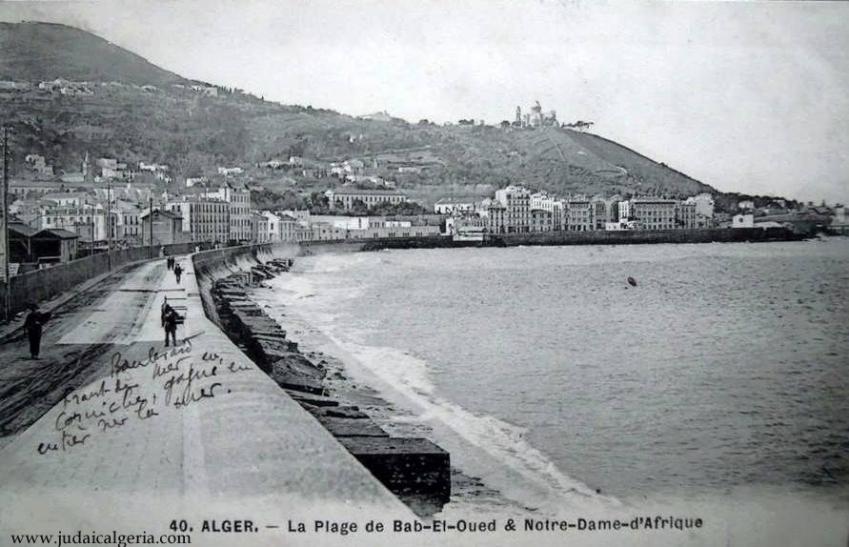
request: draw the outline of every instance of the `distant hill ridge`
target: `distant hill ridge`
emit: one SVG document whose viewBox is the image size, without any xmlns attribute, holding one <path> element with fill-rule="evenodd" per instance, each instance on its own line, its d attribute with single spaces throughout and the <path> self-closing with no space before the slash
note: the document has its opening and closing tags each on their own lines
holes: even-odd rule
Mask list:
<svg viewBox="0 0 849 547">
<path fill-rule="evenodd" d="M 519 183 L 561 194 L 612 194 L 688 196 L 701 192 L 718 193 L 715 189 L 617 143 L 592 134 L 552 127 L 533 130 L 474 125 L 411 124 L 383 112 L 359 118 L 316 108 L 274 104 L 237 91 L 209 96 L 173 85 L 193 83 L 95 35 L 66 25 L 28 22 L 0 24 L 0 80 L 36 82 L 61 78 L 76 81 L 116 81 L 137 86 L 152 85 L 160 88 L 154 93 L 131 87 L 99 86 L 92 95 L 51 97 L 38 89 L 28 93 L 1 91 L 0 114 L 13 129 L 19 165 L 26 153 L 40 153 L 58 168 L 74 169 L 86 153 L 129 161 L 156 161 L 171 164 L 179 177 L 205 172 L 215 165 L 254 164 L 276 158 L 286 160 L 291 156 L 330 159 L 368 158 L 390 151 L 427 149 L 434 159 L 423 172 L 384 172 L 412 196 L 429 202 L 448 194 L 487 195 L 504 184 Z M 314 181 L 315 188 L 328 182 Z"/>
<path fill-rule="evenodd" d="M 130 84 L 159 86 L 175 83 L 188 83 L 186 79 L 156 66 L 141 57 L 86 31 L 60 24 L 36 22 L 0 23 L 0 80 L 11 80 L 36 82 L 61 78 L 73 81 L 117 81 Z"/>
</svg>

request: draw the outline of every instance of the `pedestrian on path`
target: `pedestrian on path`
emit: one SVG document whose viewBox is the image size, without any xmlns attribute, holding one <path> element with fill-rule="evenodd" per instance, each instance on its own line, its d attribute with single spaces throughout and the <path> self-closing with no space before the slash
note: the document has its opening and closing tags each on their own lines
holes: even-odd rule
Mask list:
<svg viewBox="0 0 849 547">
<path fill-rule="evenodd" d="M 26 318 L 24 326 L 27 332 L 31 356 L 32 359 L 39 359 L 40 345 L 43 325 L 50 319 L 51 314 L 40 312 L 36 304 L 30 304 L 30 312 Z"/>
<path fill-rule="evenodd" d="M 177 263 L 174 267 L 174 272 L 176 279 L 176 281 L 179 285 L 181 280 L 181 275 L 183 271 L 181 266 Z"/>
<path fill-rule="evenodd" d="M 161 325 L 164 329 L 166 321 L 166 317 L 169 311 L 173 309 L 171 307 L 168 303 L 166 296 L 161 308 Z"/>
<path fill-rule="evenodd" d="M 169 347 L 169 335 L 174 346 L 177 346 L 176 335 L 176 331 L 180 318 L 174 309 L 167 305 L 166 311 L 164 313 L 163 325 L 165 333 L 165 346 Z"/>
</svg>

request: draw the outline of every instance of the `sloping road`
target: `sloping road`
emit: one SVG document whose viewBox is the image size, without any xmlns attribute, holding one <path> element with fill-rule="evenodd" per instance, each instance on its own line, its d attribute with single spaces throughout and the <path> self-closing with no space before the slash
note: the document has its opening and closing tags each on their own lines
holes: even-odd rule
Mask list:
<svg viewBox="0 0 849 547">
<path fill-rule="evenodd" d="M 98 285 L 78 295 L 59 309 L 45 326 L 39 360 L 30 359 L 26 335 L 22 330 L 0 345 L 0 439 L 14 434 L 30 425 L 70 392 L 102 374 L 103 362 L 99 358 L 106 354 L 116 345 L 126 345 L 138 341 L 151 341 L 164 339 L 159 317 L 162 301 L 167 297 L 175 303 L 185 300 L 185 289 L 177 285 L 172 273 L 166 270 L 164 259 L 131 266 L 101 281 Z"/>
</svg>

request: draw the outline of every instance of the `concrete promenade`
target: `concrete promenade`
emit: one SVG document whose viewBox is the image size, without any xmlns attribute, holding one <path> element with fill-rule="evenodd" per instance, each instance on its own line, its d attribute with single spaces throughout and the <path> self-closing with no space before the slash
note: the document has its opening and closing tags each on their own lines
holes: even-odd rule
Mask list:
<svg viewBox="0 0 849 547">
<path fill-rule="evenodd" d="M 0 387 L 14 402 L 0 412 L 5 418 L 0 463 L 0 532 L 102 530 L 163 532 L 172 519 L 190 519 L 197 533 L 203 518 L 249 518 L 263 529 L 250 537 L 250 544 L 283 544 L 276 526 L 285 527 L 290 518 L 326 519 L 412 518 L 412 514 L 350 455 L 329 433 L 258 368 L 204 315 L 190 257 L 177 258 L 185 271 L 180 285 L 166 268 L 164 259 L 141 264 L 77 297 L 46 326 L 42 361 L 30 361 L 24 336 L 0 346 Z M 178 331 L 178 348 L 165 348 L 160 316 L 165 297 L 187 319 Z M 236 545 L 244 542 L 211 533 L 193 545 Z"/>
</svg>

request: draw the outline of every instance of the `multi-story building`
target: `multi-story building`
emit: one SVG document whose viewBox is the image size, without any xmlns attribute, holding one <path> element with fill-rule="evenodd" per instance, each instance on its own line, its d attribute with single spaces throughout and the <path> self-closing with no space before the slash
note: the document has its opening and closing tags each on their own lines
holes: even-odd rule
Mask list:
<svg viewBox="0 0 849 547">
<path fill-rule="evenodd" d="M 476 204 L 473 200 L 460 200 L 447 198 L 443 198 L 434 203 L 434 212 L 438 214 L 448 215 L 458 213 L 469 213 L 473 212 L 477 209 Z"/>
<path fill-rule="evenodd" d="M 529 191 L 524 187 L 511 185 L 495 191 L 495 200 L 505 207 L 504 218 L 504 225 L 506 233 L 525 233 L 530 231 L 531 217 L 530 207 L 531 195 Z"/>
<path fill-rule="evenodd" d="M 631 205 L 630 201 L 626 200 L 617 202 L 618 212 L 618 219 L 622 221 L 627 221 L 631 219 Z"/>
<path fill-rule="evenodd" d="M 638 222 L 642 229 L 651 230 L 667 230 L 676 228 L 676 210 L 678 202 L 670 199 L 654 198 L 637 198 L 630 201 L 630 219 Z"/>
<path fill-rule="evenodd" d="M 86 192 L 54 192 L 43 195 L 42 199 L 55 202 L 58 206 L 65 207 L 80 207 L 93 200 Z"/>
<path fill-rule="evenodd" d="M 218 198 L 198 195 L 193 196 L 184 196 L 178 200 L 170 201 L 165 205 L 166 210 L 180 216 L 182 220 L 181 228 L 183 232 L 189 234 L 190 240 L 199 242 L 203 241 L 225 243 L 230 240 L 231 232 L 230 204 Z M 250 226 L 248 226 L 248 239 L 250 236 Z"/>
<path fill-rule="evenodd" d="M 685 201 L 677 204 L 675 209 L 676 219 L 676 228 L 685 229 L 694 229 L 698 227 L 697 218 L 697 205 L 693 202 Z"/>
<path fill-rule="evenodd" d="M 244 242 L 250 241 L 252 236 L 251 230 L 252 230 L 250 190 L 245 185 L 231 184 L 227 184 L 214 191 L 206 192 L 205 196 L 209 198 L 216 198 L 224 202 L 228 203 L 230 228 L 228 236 L 229 240 Z"/>
<path fill-rule="evenodd" d="M 584 199 L 570 199 L 567 203 L 567 215 L 566 228 L 570 231 L 588 231 L 593 230 L 595 226 L 593 218 L 593 205 L 591 201 Z"/>
<path fill-rule="evenodd" d="M 135 204 L 124 201 L 118 201 L 112 204 L 111 209 L 115 214 L 117 223 L 116 232 L 117 239 L 124 240 L 130 242 L 139 242 L 141 237 L 141 231 L 140 210 Z"/>
<path fill-rule="evenodd" d="M 309 221 L 313 223 L 322 222 L 344 230 L 363 230 L 368 228 L 375 222 L 377 222 L 379 217 L 371 217 L 357 216 L 313 215 L 309 217 Z"/>
<path fill-rule="evenodd" d="M 278 215 L 270 211 L 262 211 L 261 213 L 266 219 L 267 234 L 266 241 L 273 242 L 277 242 L 281 241 L 280 224 L 281 217 Z"/>
<path fill-rule="evenodd" d="M 271 241 L 269 231 L 269 222 L 267 217 L 263 214 L 255 210 L 251 215 L 251 242 L 258 243 L 266 243 Z"/>
<path fill-rule="evenodd" d="M 105 241 L 109 238 L 118 239 L 118 215 L 112 210 L 109 216 L 110 222 L 107 222 L 106 209 L 100 204 L 83 204 L 79 206 L 52 206 L 41 208 L 39 226 L 44 229 L 60 229 L 69 231 L 80 236 L 80 240 L 86 242 Z"/>
<path fill-rule="evenodd" d="M 371 208 L 377 205 L 385 203 L 394 204 L 398 204 L 406 202 L 407 198 L 405 194 L 401 192 L 392 190 L 368 190 L 343 188 L 338 190 L 328 190 L 325 194 L 328 198 L 330 210 L 340 208 L 343 210 L 348 211 L 354 208 L 355 203 L 360 202 L 364 204 L 367 208 Z"/>
<path fill-rule="evenodd" d="M 182 217 L 177 213 L 154 208 L 152 216 L 148 208 L 140 213 L 139 217 L 141 221 L 141 240 L 143 245 L 167 245 L 189 241 L 191 240 L 190 235 L 184 232 L 182 228 Z"/>
<path fill-rule="evenodd" d="M 695 203 L 696 227 L 703 228 L 713 226 L 713 222 L 715 207 L 715 203 L 713 197 L 708 193 L 702 193 L 686 199 L 686 203 Z M 753 206 L 753 202 L 747 202 Z"/>
<path fill-rule="evenodd" d="M 290 241 L 290 242 L 302 240 L 299 236 L 303 233 L 300 222 L 296 218 L 287 214 L 282 214 L 279 218 L 279 229 L 280 241 Z"/>
<path fill-rule="evenodd" d="M 60 192 L 63 188 L 63 184 L 50 180 L 10 180 L 9 187 L 10 202 L 12 201 L 11 197 L 18 199 L 36 199 L 49 194 Z"/>
<path fill-rule="evenodd" d="M 531 208 L 530 227 L 530 232 L 545 232 L 554 231 L 554 215 L 553 211 L 537 208 Z"/>
<path fill-rule="evenodd" d="M 487 226 L 489 233 L 500 234 L 506 233 L 506 207 L 498 201 L 492 201 L 487 207 L 487 212 L 488 226 Z"/>
</svg>

